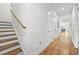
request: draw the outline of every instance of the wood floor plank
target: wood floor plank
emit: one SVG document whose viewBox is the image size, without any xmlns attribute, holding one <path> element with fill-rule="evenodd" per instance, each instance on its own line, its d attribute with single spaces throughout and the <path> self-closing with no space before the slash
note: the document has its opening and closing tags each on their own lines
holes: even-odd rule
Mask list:
<svg viewBox="0 0 79 59">
<path fill-rule="evenodd" d="M 75 48 L 71 39 L 68 38 L 70 37 L 65 36 L 61 38 L 61 36 L 58 38 L 54 39 L 54 41 L 49 44 L 47 48 L 40 53 L 40 55 L 77 55 L 78 53 L 78 48 Z"/>
<path fill-rule="evenodd" d="M 40 53 L 40 55 L 63 55 L 64 54 L 62 48 L 57 46 L 59 45 L 56 43 L 57 44 L 52 44 L 56 42 L 57 41 L 55 41 L 50 44 L 49 45 L 45 50 Z M 72 47 L 71 48 L 67 47 L 65 50 L 68 52 L 65 53 L 69 53 L 66 55 L 77 55 L 78 53 L 78 48 Z M 70 49 L 68 49 L 68 48 L 69 48 Z M 67 50 L 66 50 L 66 49 L 67 49 Z"/>
</svg>

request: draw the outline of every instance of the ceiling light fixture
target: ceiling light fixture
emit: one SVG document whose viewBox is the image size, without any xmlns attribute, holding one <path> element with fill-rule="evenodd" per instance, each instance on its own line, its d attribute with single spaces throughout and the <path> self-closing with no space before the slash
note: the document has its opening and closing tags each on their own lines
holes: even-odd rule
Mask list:
<svg viewBox="0 0 79 59">
<path fill-rule="evenodd" d="M 64 10 L 64 8 L 61 8 L 61 10 Z"/>
<path fill-rule="evenodd" d="M 51 11 L 48 11 L 48 15 L 52 14 L 51 13 Z"/>
</svg>

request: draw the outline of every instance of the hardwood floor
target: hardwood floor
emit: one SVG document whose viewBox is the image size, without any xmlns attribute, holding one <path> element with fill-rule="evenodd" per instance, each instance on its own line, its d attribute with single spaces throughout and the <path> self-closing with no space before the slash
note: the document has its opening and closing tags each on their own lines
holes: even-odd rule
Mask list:
<svg viewBox="0 0 79 59">
<path fill-rule="evenodd" d="M 40 53 L 40 55 L 77 55 L 78 53 L 78 48 L 75 48 L 71 39 L 70 38 L 69 34 L 65 32 L 63 33 L 58 37 L 54 39 L 54 41 L 49 44 L 49 45 L 45 50 Z"/>
</svg>

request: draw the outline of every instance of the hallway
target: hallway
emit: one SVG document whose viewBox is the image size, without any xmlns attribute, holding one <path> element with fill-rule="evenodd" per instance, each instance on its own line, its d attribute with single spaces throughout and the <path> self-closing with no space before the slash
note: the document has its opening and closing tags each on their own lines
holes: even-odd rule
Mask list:
<svg viewBox="0 0 79 59">
<path fill-rule="evenodd" d="M 79 3 L 33 3 L 35 4 L 29 3 L 2 3 L 4 4 L 0 4 L 0 55 L 40 55 L 38 54 L 43 55 L 78 55 L 78 50 L 79 46 L 78 41 L 79 43 Z M 45 50 L 42 50 L 43 49 Z"/>
<path fill-rule="evenodd" d="M 72 41 L 69 37 L 68 33 L 64 32 L 66 33 L 62 33 L 59 37 L 55 38 L 53 42 L 51 42 L 47 48 L 42 52 L 41 51 L 40 55 L 77 55 L 78 53 L 78 48 L 75 48 Z M 61 38 L 64 37 L 63 39 Z"/>
</svg>

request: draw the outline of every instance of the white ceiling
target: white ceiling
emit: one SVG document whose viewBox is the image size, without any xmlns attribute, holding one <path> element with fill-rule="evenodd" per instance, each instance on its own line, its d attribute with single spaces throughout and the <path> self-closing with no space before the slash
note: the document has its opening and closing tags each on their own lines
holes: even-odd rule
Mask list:
<svg viewBox="0 0 79 59">
<path fill-rule="evenodd" d="M 52 12 L 54 10 L 58 16 L 62 16 L 69 15 L 72 13 L 73 5 L 73 3 L 52 3 L 50 4 L 49 5 L 49 10 Z"/>
</svg>

